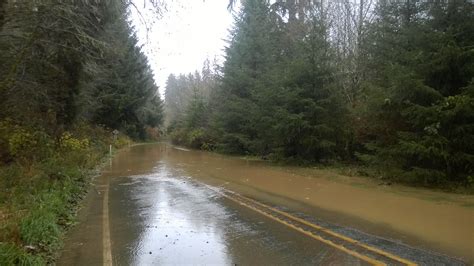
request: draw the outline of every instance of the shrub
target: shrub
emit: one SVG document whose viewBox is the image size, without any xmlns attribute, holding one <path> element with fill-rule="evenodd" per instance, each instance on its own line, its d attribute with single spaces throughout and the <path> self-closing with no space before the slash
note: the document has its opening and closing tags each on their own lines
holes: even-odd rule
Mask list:
<svg viewBox="0 0 474 266">
<path fill-rule="evenodd" d="M 205 141 L 205 134 L 203 129 L 199 128 L 200 129 L 194 129 L 187 134 L 186 144 L 191 147 L 194 148 L 201 148 L 201 147 Z"/>
<path fill-rule="evenodd" d="M 73 137 L 71 133 L 67 132 L 64 132 L 61 137 L 60 140 L 60 148 L 66 151 L 83 151 L 88 149 L 89 147 L 89 139 L 85 138 L 84 139 L 80 139 Z"/>
<path fill-rule="evenodd" d="M 123 135 L 120 135 L 114 143 L 114 147 L 118 149 L 119 148 L 127 146 L 128 144 L 132 142 L 129 138 Z"/>
<path fill-rule="evenodd" d="M 16 265 L 25 266 L 46 265 L 45 261 L 40 257 L 28 253 L 24 250 L 12 244 L 4 243 L 0 243 L 0 265 Z"/>
<path fill-rule="evenodd" d="M 49 157 L 53 152 L 54 145 L 52 138 L 47 135 L 44 131 L 22 126 L 14 123 L 10 120 L 5 120 L 0 122 L 0 161 L 7 162 L 15 159 L 26 160 L 35 160 Z"/>
<path fill-rule="evenodd" d="M 45 251 L 50 251 L 50 250 L 58 247 L 59 243 L 59 239 L 61 231 L 57 223 L 57 218 L 54 213 L 49 210 L 44 208 L 32 210 L 31 214 L 26 217 L 21 221 L 20 226 L 20 233 L 22 241 L 26 244 Z"/>
<path fill-rule="evenodd" d="M 172 131 L 170 137 L 171 137 L 171 141 L 175 144 L 182 145 L 186 145 L 187 133 L 185 129 L 183 128 L 179 128 Z"/>
</svg>

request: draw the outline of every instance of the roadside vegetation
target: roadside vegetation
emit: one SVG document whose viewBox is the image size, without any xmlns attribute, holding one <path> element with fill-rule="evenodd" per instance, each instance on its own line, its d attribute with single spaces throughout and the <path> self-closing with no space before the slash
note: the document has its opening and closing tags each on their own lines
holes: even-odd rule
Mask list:
<svg viewBox="0 0 474 266">
<path fill-rule="evenodd" d="M 90 172 L 107 152 L 108 145 L 112 144 L 119 148 L 130 141 L 160 137 L 158 128 L 166 116 L 167 132 L 175 143 L 201 149 L 301 164 L 349 164 L 359 166 L 372 176 L 418 185 L 444 187 L 474 185 L 474 4 L 470 1 L 340 1 L 250 0 L 240 1 L 239 11 L 235 11 L 235 24 L 229 35 L 224 63 L 205 61 L 202 70 L 188 75 L 171 75 L 168 79 L 163 105 L 150 67 L 128 18 L 130 10 L 137 7 L 132 0 L 112 1 L 60 1 L 0 0 L 0 265 L 39 265 L 53 263 L 66 228 L 74 221 L 75 207 L 89 184 Z M 147 7 L 160 16 L 164 0 L 143 0 Z M 113 141 L 113 130 L 120 131 L 120 139 Z"/>
<path fill-rule="evenodd" d="M 102 159 L 107 155 L 109 145 L 113 145 L 117 149 L 128 144 L 131 140 L 122 135 L 117 141 L 112 141 L 109 131 L 83 125 L 63 133 L 58 144 L 44 133 L 39 137 L 38 131 L 30 133 L 23 130 L 14 131 L 12 136 L 7 134 L 10 140 L 10 150 L 14 157 L 11 162 L 0 167 L 0 222 L 0 265 L 42 265 L 52 262 L 57 256 L 56 252 L 62 247 L 62 239 L 67 228 L 74 223 L 77 207 L 88 188 L 95 168 Z M 0 130 L 5 129 L 2 124 Z"/>
<path fill-rule="evenodd" d="M 73 223 L 77 206 L 87 189 L 94 169 L 108 152 L 109 144 L 118 149 L 131 141 L 156 137 L 162 118 L 162 104 L 146 57 L 138 46 L 138 41 L 127 18 L 130 5 L 129 1 L 0 1 L 0 215 L 0 265 L 44 265 L 53 263 L 61 246 L 65 231 Z M 117 130 L 121 133 L 114 141 L 113 130 Z"/>
<path fill-rule="evenodd" d="M 187 75 L 170 75 L 166 86 L 165 103 L 167 131 L 175 143 L 202 149 L 234 154 L 259 156 L 264 159 L 302 164 L 347 164 L 359 169 L 365 169 L 364 174 L 387 180 L 438 188 L 469 187 L 474 186 L 474 4 L 469 1 L 323 1 L 280 1 L 240 0 L 241 8 L 235 15 L 235 24 L 229 34 L 223 67 L 206 61 L 202 71 Z"/>
</svg>

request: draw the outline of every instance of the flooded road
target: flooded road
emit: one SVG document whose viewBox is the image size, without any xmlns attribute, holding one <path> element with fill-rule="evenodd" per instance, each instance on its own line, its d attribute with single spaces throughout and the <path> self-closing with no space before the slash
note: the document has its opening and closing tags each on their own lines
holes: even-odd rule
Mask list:
<svg viewBox="0 0 474 266">
<path fill-rule="evenodd" d="M 338 233 L 420 263 L 457 264 L 459 260 L 452 260 L 449 256 L 461 257 L 465 261 L 473 261 L 474 247 L 474 199 L 470 196 L 462 196 L 396 187 L 380 187 L 362 179 L 344 177 L 321 170 L 276 167 L 262 162 L 250 161 L 209 153 L 176 148 L 166 144 L 135 146 L 118 154 L 95 183 L 95 188 L 88 197 L 80 216 L 80 222 L 69 234 L 59 265 L 120 265 L 181 265 L 185 264 L 214 265 L 240 264 L 245 265 L 367 265 L 367 261 L 352 255 L 336 245 L 332 246 L 291 229 L 291 225 L 265 216 L 245 206 L 222 196 L 216 188 L 224 188 L 274 206 Z M 445 256 L 421 250 L 419 248 L 431 250 L 450 255 Z"/>
</svg>

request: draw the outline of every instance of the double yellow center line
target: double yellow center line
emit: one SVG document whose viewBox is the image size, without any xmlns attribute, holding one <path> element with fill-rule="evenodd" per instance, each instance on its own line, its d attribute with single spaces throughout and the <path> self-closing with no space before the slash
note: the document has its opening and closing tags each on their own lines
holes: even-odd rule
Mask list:
<svg viewBox="0 0 474 266">
<path fill-rule="evenodd" d="M 310 237 L 351 255 L 372 265 L 385 265 L 389 264 L 408 265 L 412 266 L 418 264 L 361 242 L 328 229 L 294 216 L 290 214 L 249 198 L 224 189 L 219 190 L 208 187 L 228 199 L 232 201 L 255 211 L 271 219 L 287 226 Z M 357 250 L 349 248 L 345 246 L 350 246 L 357 247 Z"/>
</svg>

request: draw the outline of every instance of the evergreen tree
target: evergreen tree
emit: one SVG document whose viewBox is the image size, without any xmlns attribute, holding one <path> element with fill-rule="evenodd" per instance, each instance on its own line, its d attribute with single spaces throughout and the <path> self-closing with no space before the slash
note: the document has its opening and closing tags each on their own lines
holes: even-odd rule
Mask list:
<svg viewBox="0 0 474 266">
<path fill-rule="evenodd" d="M 307 12 L 307 19 L 304 25 L 305 34 L 303 38 L 294 40 L 293 45 L 296 52 L 283 61 L 287 71 L 287 77 L 283 84 L 286 88 L 282 93 L 287 103 L 281 105 L 277 104 L 279 116 L 274 127 L 279 134 L 280 144 L 285 157 L 295 157 L 301 160 L 317 161 L 330 159 L 341 152 L 339 147 L 342 142 L 342 125 L 344 117 L 344 111 L 340 100 L 333 85 L 333 70 L 331 66 L 331 51 L 327 38 L 328 34 L 324 15 L 319 7 L 315 6 Z M 285 105 L 285 109 L 280 108 Z"/>
<path fill-rule="evenodd" d="M 418 182 L 441 184 L 449 181 L 466 182 L 473 172 L 474 158 L 472 126 L 474 122 L 472 112 L 474 102 L 471 93 L 474 61 L 469 51 L 473 41 L 473 3 L 458 1 L 453 1 L 448 3 L 428 3 L 408 2 L 404 5 L 396 4 L 381 4 L 378 9 L 379 18 L 372 26 L 373 45 L 371 49 L 373 74 L 372 85 L 373 94 L 378 96 L 368 103 L 372 111 L 367 114 L 378 120 L 371 120 L 374 127 L 370 129 L 372 141 L 366 147 L 373 152 L 372 160 L 392 170 L 391 175 L 401 179 Z"/>
<path fill-rule="evenodd" d="M 352 3 L 322 4 L 306 1 L 282 1 L 246 0 L 235 18 L 235 24 L 230 36 L 224 65 L 218 75 L 212 76 L 207 62 L 201 73 L 169 78 L 166 94 L 166 102 L 174 142 L 201 148 L 215 148 L 219 151 L 242 154 L 251 154 L 287 160 L 319 162 L 338 160 L 365 161 L 382 170 L 383 176 L 422 184 L 472 183 L 473 166 L 473 99 L 473 5 L 470 1 L 433 2 L 408 1 L 404 2 L 380 1 L 374 11 L 367 2 Z M 346 15 L 342 21 L 333 21 L 341 15 Z"/>
<path fill-rule="evenodd" d="M 219 105 L 217 109 L 214 127 L 220 138 L 220 148 L 225 151 L 238 153 L 249 152 L 257 152 L 262 148 L 258 146 L 257 127 L 259 127 L 259 108 L 254 98 L 255 94 L 261 89 L 267 86 L 265 76 L 271 68 L 271 63 L 275 55 L 272 50 L 273 46 L 271 37 L 272 25 L 269 16 L 269 7 L 266 1 L 256 0 L 244 1 L 242 9 L 236 19 L 235 26 L 230 37 L 230 45 L 226 50 L 226 61 L 224 65 L 222 83 L 219 93 Z"/>
<path fill-rule="evenodd" d="M 0 68 L 0 119 L 14 120 L 16 124 L 21 124 L 38 128 L 57 138 L 66 130 L 82 120 L 126 131 L 135 137 L 144 137 L 144 126 L 157 126 L 161 121 L 161 101 L 157 95 L 157 88 L 153 81 L 153 76 L 145 56 L 137 45 L 137 41 L 127 21 L 128 2 L 114 1 L 89 3 L 82 1 L 61 3 L 54 1 L 8 1 L 0 3 L 2 16 L 2 38 L 0 42 L 2 64 Z"/>
</svg>

